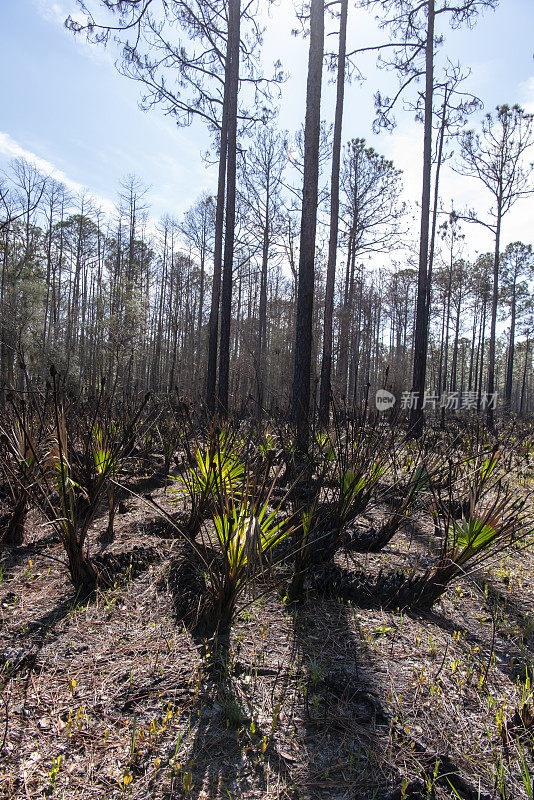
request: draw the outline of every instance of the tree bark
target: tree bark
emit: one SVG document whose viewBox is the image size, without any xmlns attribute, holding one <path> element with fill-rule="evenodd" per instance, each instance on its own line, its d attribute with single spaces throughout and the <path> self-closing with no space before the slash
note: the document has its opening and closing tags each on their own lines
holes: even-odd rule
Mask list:
<svg viewBox="0 0 534 800">
<path fill-rule="evenodd" d="M 262 416 L 264 397 L 264 360 L 265 342 L 267 326 L 267 275 L 270 239 L 269 204 L 269 193 L 267 193 L 267 198 L 262 251 L 262 261 L 260 283 L 260 293 L 258 315 L 258 333 L 256 353 L 256 372 L 255 403 L 256 415 L 259 420 Z"/>
<path fill-rule="evenodd" d="M 304 169 L 297 302 L 293 389 L 293 416 L 296 427 L 296 448 L 298 453 L 303 454 L 308 450 L 312 338 L 315 247 L 317 216 L 319 164 L 320 112 L 324 47 L 324 0 L 312 0 L 310 12 L 310 38 L 304 142 Z"/>
<path fill-rule="evenodd" d="M 418 286 L 416 314 L 416 322 L 414 342 L 413 391 L 415 393 L 416 403 L 410 414 L 410 429 L 413 436 L 418 437 L 422 434 L 424 423 L 423 405 L 426 373 L 426 357 L 428 334 L 427 314 L 429 229 L 432 159 L 432 126 L 434 75 L 434 40 L 435 6 L 434 0 L 428 0 L 428 19 L 426 49 L 426 73 L 424 131 L 423 181 L 422 193 Z"/>
<path fill-rule="evenodd" d="M 232 280 L 235 228 L 236 174 L 237 121 L 238 103 L 241 0 L 229 0 L 229 57 L 228 136 L 226 211 L 223 272 L 222 283 L 219 367 L 218 404 L 219 411 L 226 415 L 228 411 L 228 401 L 230 354 L 231 307 L 232 301 Z"/>
<path fill-rule="evenodd" d="M 2 544 L 15 547 L 24 544 L 25 524 L 27 513 L 27 495 L 23 492 L 17 500 L 10 519 L 8 523 L 2 540 Z"/>
<path fill-rule="evenodd" d="M 525 357 L 523 373 L 521 392 L 520 405 L 520 416 L 524 415 L 523 414 L 524 408 L 524 404 L 525 392 L 527 375 L 529 352 L 529 336 L 527 335 L 525 346 Z"/>
<path fill-rule="evenodd" d="M 487 388 L 488 400 L 486 412 L 487 423 L 489 430 L 493 431 L 494 423 L 493 394 L 495 390 L 495 361 L 496 339 L 496 327 L 498 303 L 500 254 L 500 239 L 502 216 L 502 203 L 500 195 L 497 202 L 497 217 L 495 239 L 494 266 L 493 267 L 493 283 L 489 347 L 488 360 L 488 375 Z"/>
<path fill-rule="evenodd" d="M 516 279 L 514 275 L 512 294 L 511 311 L 510 330 L 508 350 L 506 381 L 505 394 L 505 407 L 508 412 L 511 408 L 514 357 L 515 341 L 516 304 Z"/>
<path fill-rule="evenodd" d="M 324 314 L 319 411 L 320 423 L 324 426 L 328 425 L 331 389 L 333 314 L 336 266 L 339 223 L 339 193 L 342 127 L 345 79 L 346 41 L 348 6 L 348 0 L 342 0 L 339 37 L 338 69 L 337 74 L 337 93 L 335 114 L 331 179 L 330 227 L 326 285 L 325 308 Z"/>
<path fill-rule="evenodd" d="M 214 265 L 209 323 L 206 387 L 206 406 L 209 414 L 213 414 L 215 410 L 216 392 L 219 315 L 224 229 L 224 212 L 226 192 L 226 180 L 228 140 L 229 105 L 230 83 L 230 60 L 228 52 L 225 67 L 225 80 L 221 126 L 218 175 L 218 185 L 215 218 L 214 252 L 213 261 Z M 227 47 L 230 49 L 230 40 Z"/>
</svg>

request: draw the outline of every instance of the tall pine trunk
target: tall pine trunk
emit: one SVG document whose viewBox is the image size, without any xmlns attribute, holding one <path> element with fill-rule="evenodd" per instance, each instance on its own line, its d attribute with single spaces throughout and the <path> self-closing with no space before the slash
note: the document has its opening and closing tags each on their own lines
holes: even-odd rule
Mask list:
<svg viewBox="0 0 534 800">
<path fill-rule="evenodd" d="M 529 347 L 530 343 L 529 336 L 528 333 L 525 344 L 525 356 L 523 374 L 521 390 L 520 405 L 519 413 L 522 417 L 524 410 L 524 404 L 526 384 L 528 366 L 529 352 Z"/>
<path fill-rule="evenodd" d="M 426 48 L 426 76 L 425 97 L 423 175 L 418 282 L 414 345 L 413 378 L 413 390 L 416 401 L 415 407 L 411 409 L 410 426 L 412 435 L 420 436 L 423 430 L 424 422 L 423 406 L 426 372 L 426 360 L 428 337 L 428 313 L 427 315 L 429 231 L 432 160 L 432 127 L 434 72 L 434 39 L 435 5 L 434 0 L 428 0 L 427 7 L 428 18 Z"/>
<path fill-rule="evenodd" d="M 342 125 L 344 97 L 348 0 L 342 0 L 339 39 L 336 110 L 335 114 L 331 182 L 330 223 L 329 244 L 326 283 L 325 310 L 324 314 L 319 411 L 320 423 L 326 426 L 328 422 L 331 387 L 333 318 L 335 279 L 338 239 L 339 221 L 339 195 Z"/>
<path fill-rule="evenodd" d="M 232 280 L 234 249 L 236 192 L 236 162 L 239 64 L 241 0 L 229 0 L 229 50 L 228 59 L 230 63 L 229 75 L 228 118 L 228 141 L 226 207 L 224 252 L 221 305 L 221 319 L 219 365 L 218 406 L 221 413 L 226 414 L 228 410 L 231 314 L 232 296 Z"/>
<path fill-rule="evenodd" d="M 488 400 L 486 412 L 487 423 L 489 430 L 494 430 L 494 419 L 493 396 L 495 389 L 495 362 L 496 340 L 496 326 L 499 295 L 499 277 L 500 255 L 500 239 L 502 216 L 502 200 L 500 195 L 497 201 L 497 215 L 495 239 L 495 246 L 493 272 L 493 280 L 490 333 L 488 360 L 488 371 L 487 388 Z"/>
<path fill-rule="evenodd" d="M 310 19 L 310 37 L 304 142 L 304 168 L 298 280 L 293 389 L 293 416 L 296 427 L 296 449 L 301 455 L 308 450 L 313 311 L 315 246 L 317 217 L 319 165 L 320 115 L 323 59 L 324 55 L 324 0 L 311 0 Z"/>
<path fill-rule="evenodd" d="M 209 319 L 206 388 L 206 408 L 211 415 L 215 412 L 218 346 L 219 330 L 219 312 L 223 250 L 224 226 L 224 215 L 226 191 L 226 179 L 228 144 L 229 101 L 230 87 L 230 60 L 228 52 L 225 67 L 225 79 L 219 153 L 218 184 L 215 217 L 214 251 L 213 260 L 214 267 L 212 283 L 211 303 Z M 230 36 L 227 44 L 230 50 Z"/>
<path fill-rule="evenodd" d="M 266 212 L 264 224 L 262 254 L 262 261 L 260 283 L 260 292 L 258 316 L 258 333 L 256 351 L 256 370 L 255 403 L 256 415 L 259 420 L 262 415 L 264 399 L 264 364 L 265 342 L 267 326 L 267 275 L 270 239 L 269 202 L 269 193 L 267 193 Z"/>
<path fill-rule="evenodd" d="M 505 406 L 507 411 L 511 411 L 512 384 L 513 380 L 514 351 L 515 347 L 515 334 L 516 312 L 516 279 L 514 278 L 512 293 L 511 312 L 510 329 L 508 349 L 505 395 Z"/>
</svg>

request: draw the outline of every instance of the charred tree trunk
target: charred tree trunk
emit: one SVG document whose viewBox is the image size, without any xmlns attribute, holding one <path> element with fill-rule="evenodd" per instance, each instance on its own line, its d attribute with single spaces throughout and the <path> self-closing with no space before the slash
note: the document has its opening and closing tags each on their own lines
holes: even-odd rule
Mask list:
<svg viewBox="0 0 534 800">
<path fill-rule="evenodd" d="M 65 548 L 67 556 L 69 572 L 72 582 L 75 588 L 85 593 L 89 593 L 95 589 L 98 583 L 99 574 L 89 559 L 83 545 L 83 542 L 69 524 L 69 531 L 63 538 Z"/>
<path fill-rule="evenodd" d="M 230 60 L 227 56 L 225 71 L 225 80 L 220 139 L 217 198 L 216 203 L 214 250 L 213 261 L 214 265 L 209 322 L 206 389 L 206 406 L 209 414 L 213 414 L 215 410 L 216 393 L 217 361 L 219 330 L 219 309 L 220 299 L 224 228 L 224 215 L 226 191 L 226 179 L 228 144 L 229 103 L 230 85 Z"/>
<path fill-rule="evenodd" d="M 508 349 L 507 369 L 506 374 L 505 399 L 505 407 L 507 411 L 511 410 L 512 387 L 515 343 L 516 306 L 516 281 L 515 277 L 512 289 L 510 331 Z"/>
<path fill-rule="evenodd" d="M 260 283 L 260 292 L 258 316 L 258 333 L 256 353 L 256 372 L 255 403 L 256 415 L 259 420 L 262 415 L 264 399 L 264 362 L 265 342 L 267 327 L 267 275 L 270 238 L 269 205 L 269 195 L 267 195 L 266 214 L 264 224 L 264 228 L 262 254 L 262 261 Z"/>
<path fill-rule="evenodd" d="M 486 412 L 486 416 L 488 428 L 492 431 L 494 428 L 494 419 L 493 396 L 495 389 L 495 362 L 496 340 L 496 328 L 499 293 L 500 240 L 502 216 L 502 199 L 499 195 L 497 202 L 497 214 L 493 274 L 492 302 L 491 309 L 490 336 L 488 359 L 488 371 L 487 388 L 488 400 Z"/>
<path fill-rule="evenodd" d="M 20 546 L 24 543 L 25 533 L 25 524 L 27 513 L 27 495 L 23 492 L 16 502 L 2 539 L 2 544 L 14 547 Z"/>
<path fill-rule="evenodd" d="M 314 284 L 315 249 L 317 215 L 319 165 L 320 112 L 321 104 L 322 72 L 324 52 L 324 0 L 312 0 L 310 12 L 310 38 L 304 142 L 304 169 L 297 302 L 293 389 L 293 416 L 296 427 L 296 449 L 302 455 L 308 450 L 312 339 Z"/>
<path fill-rule="evenodd" d="M 424 132 L 423 183 L 422 194 L 418 284 L 414 344 L 413 389 L 417 401 L 410 415 L 410 429 L 412 435 L 418 437 L 422 434 L 424 423 L 423 405 L 426 373 L 426 360 L 428 340 L 428 316 L 427 312 L 429 235 L 430 205 L 432 162 L 432 128 L 434 73 L 434 39 L 435 5 L 434 0 L 428 0 L 427 12 L 428 18 L 426 45 L 426 72 Z"/>
<path fill-rule="evenodd" d="M 241 0 L 229 0 L 229 20 L 228 59 L 229 63 L 228 130 L 227 179 L 224 254 L 222 285 L 218 399 L 219 412 L 226 414 L 228 410 L 231 314 L 232 296 L 232 280 L 234 249 L 236 190 L 236 161 L 239 66 Z"/>
<path fill-rule="evenodd" d="M 337 92 L 334 131 L 331 182 L 330 226 L 323 333 L 323 339 L 319 409 L 319 418 L 322 425 L 328 425 L 331 389 L 332 353 L 333 319 L 335 280 L 339 223 L 339 193 L 342 126 L 344 96 L 348 0 L 342 0 L 339 39 L 338 67 L 337 76 Z"/>
</svg>

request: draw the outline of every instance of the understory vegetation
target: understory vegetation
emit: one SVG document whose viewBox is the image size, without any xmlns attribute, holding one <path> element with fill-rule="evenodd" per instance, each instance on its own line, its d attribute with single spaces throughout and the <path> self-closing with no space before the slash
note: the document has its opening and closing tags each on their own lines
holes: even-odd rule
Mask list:
<svg viewBox="0 0 534 800">
<path fill-rule="evenodd" d="M 66 394 L 53 368 L 46 390 L 9 395 L 1 420 L 2 561 L 1 568 L 2 651 L 1 792 L 4 797 L 218 797 L 531 798 L 534 736 L 532 562 L 534 453 L 530 428 L 519 420 L 490 433 L 459 413 L 446 430 L 431 427 L 415 441 L 400 424 L 390 425 L 382 415 L 350 418 L 336 409 L 328 427 L 315 427 L 306 456 L 294 446 L 294 428 L 283 418 L 205 418 L 176 395 L 120 400 L 105 390 L 83 399 Z"/>
</svg>

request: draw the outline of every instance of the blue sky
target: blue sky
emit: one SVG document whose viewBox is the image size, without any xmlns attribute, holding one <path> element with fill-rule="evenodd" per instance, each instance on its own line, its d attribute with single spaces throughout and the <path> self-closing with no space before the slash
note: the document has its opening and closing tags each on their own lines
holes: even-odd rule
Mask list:
<svg viewBox="0 0 534 800">
<path fill-rule="evenodd" d="M 4 76 L 0 120 L 0 168 L 14 155 L 25 154 L 66 181 L 73 189 L 84 187 L 110 207 L 116 198 L 120 178 L 132 172 L 149 185 L 153 216 L 169 213 L 179 217 L 204 189 L 213 190 L 217 179 L 214 167 L 206 168 L 200 156 L 210 143 L 202 122 L 181 130 L 158 110 L 145 113 L 138 109 L 139 86 L 116 73 L 113 52 L 89 45 L 64 29 L 62 22 L 69 12 L 76 14 L 75 0 L 0 0 L 0 67 Z M 472 30 L 446 31 L 445 53 L 473 70 L 468 88 L 483 99 L 487 111 L 497 104 L 518 102 L 534 112 L 534 63 L 533 59 L 534 3 L 530 0 L 502 0 L 497 12 L 487 12 Z M 409 112 L 400 112 L 394 134 L 371 134 L 374 88 L 392 86 L 393 77 L 375 70 L 371 57 L 363 65 L 369 79 L 361 85 L 354 83 L 347 88 L 344 139 L 362 135 L 404 170 L 407 198 L 413 203 L 419 198 L 421 129 Z M 263 59 L 267 65 L 279 56 L 292 77 L 284 87 L 279 126 L 295 131 L 304 117 L 307 42 L 290 36 L 295 23 L 292 0 L 280 0 L 268 20 Z M 485 209 L 489 198 L 474 184 L 444 170 L 443 200 Z M 504 238 L 531 241 L 534 200 L 526 200 L 512 212 L 504 228 Z M 376 42 L 376 27 L 368 13 L 351 11 L 349 48 Z M 482 229 L 469 229 L 473 249 L 489 248 L 488 235 Z M 323 117 L 331 119 L 333 108 L 333 86 L 325 86 Z"/>
</svg>

